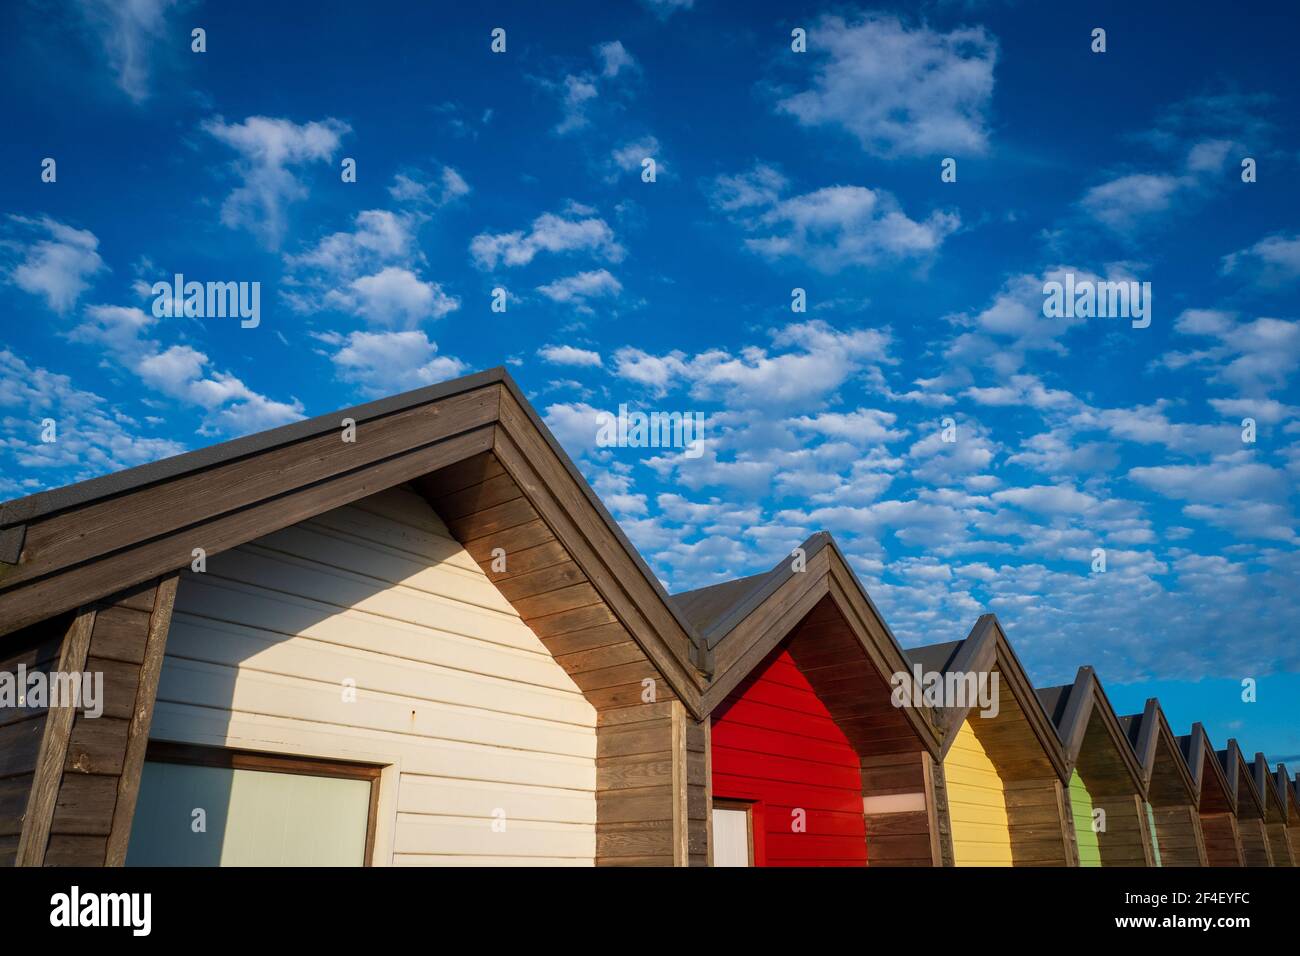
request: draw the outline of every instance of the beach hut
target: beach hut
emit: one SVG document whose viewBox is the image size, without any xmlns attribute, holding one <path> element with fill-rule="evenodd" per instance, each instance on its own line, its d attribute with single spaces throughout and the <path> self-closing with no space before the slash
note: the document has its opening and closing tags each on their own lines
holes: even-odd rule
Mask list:
<svg viewBox="0 0 1300 956">
<path fill-rule="evenodd" d="M 1268 840 L 1272 865 L 1290 867 L 1296 865 L 1288 828 L 1288 806 L 1286 793 L 1278 788 L 1275 776 L 1269 769 L 1268 763 L 1263 753 L 1257 752 L 1253 765 L 1256 789 L 1264 806 L 1264 819 L 1266 835 Z"/>
<path fill-rule="evenodd" d="M 1272 853 L 1265 824 L 1265 810 L 1264 803 L 1256 787 L 1253 773 L 1246 763 L 1236 740 L 1230 738 L 1226 749 L 1218 751 L 1216 755 L 1222 767 L 1236 813 L 1245 866 L 1264 867 L 1273 865 Z"/>
<path fill-rule="evenodd" d="M 0 668 L 104 675 L 101 699 L 29 705 L 0 717 L 0 862 L 21 864 L 211 863 L 380 865 L 515 864 L 702 864 L 707 862 L 705 676 L 690 627 L 505 372 L 496 369 L 0 505 Z"/>
<path fill-rule="evenodd" d="M 1168 867 L 1208 865 L 1198 806 L 1196 784 L 1157 699 L 1149 698 L 1142 713 L 1121 717 L 1120 722 L 1129 737 L 1142 769 L 1147 795 L 1144 807 L 1151 830 L 1156 865 Z"/>
<path fill-rule="evenodd" d="M 1287 834 L 1292 856 L 1293 865 L 1300 866 L 1300 780 L 1292 779 L 1284 764 L 1278 764 L 1275 776 L 1275 782 L 1279 793 L 1286 808 Z"/>
<path fill-rule="evenodd" d="M 1037 694 L 1058 731 L 1071 771 L 1068 790 L 1081 866 L 1154 866 L 1154 849 L 1150 827 L 1143 804 L 1146 797 L 1142 772 L 1132 747 L 1091 667 L 1079 667 L 1074 683 L 1039 690 Z"/>
<path fill-rule="evenodd" d="M 1200 723 L 1194 723 L 1189 734 L 1178 737 L 1179 749 L 1193 778 L 1197 795 L 1197 806 L 1206 853 L 1207 866 L 1242 867 L 1245 862 L 1237 816 L 1234 792 L 1206 732 Z"/>
<path fill-rule="evenodd" d="M 709 745 L 713 863 L 720 866 L 790 866 L 935 865 L 951 860 L 951 846 L 937 824 L 943 813 L 935 788 L 939 738 L 924 708 L 899 704 L 893 695 L 894 677 L 906 678 L 908 663 L 891 632 L 829 534 L 817 533 L 771 571 L 674 596 L 673 603 L 703 637 L 713 675 L 702 697 L 711 718 Z"/>
<path fill-rule="evenodd" d="M 942 761 L 937 770 L 942 772 L 955 865 L 962 866 L 1072 866 L 1077 858 L 1076 839 L 1065 792 L 1071 774 L 1061 742 L 995 614 L 981 615 L 966 640 L 909 649 L 907 654 L 919 681 L 942 680 L 946 693 L 954 697 L 938 710 Z"/>
</svg>

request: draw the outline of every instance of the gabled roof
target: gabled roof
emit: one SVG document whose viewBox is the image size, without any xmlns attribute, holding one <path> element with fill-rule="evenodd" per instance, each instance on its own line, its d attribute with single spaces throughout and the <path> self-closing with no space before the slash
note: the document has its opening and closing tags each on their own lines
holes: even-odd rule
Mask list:
<svg viewBox="0 0 1300 956">
<path fill-rule="evenodd" d="M 83 482 L 0 504 L 0 636 L 189 565 L 196 546 L 212 555 L 384 489 L 408 482 L 425 482 L 490 453 L 498 459 L 527 502 L 530 517 L 548 528 L 572 556 L 583 577 L 691 711 L 698 716 L 707 658 L 694 631 L 504 369 L 494 369 L 285 426 Z M 355 442 L 342 440 L 347 421 L 355 423 Z"/>
<path fill-rule="evenodd" d="M 996 670 L 1002 683 L 1009 689 L 1043 751 L 1062 780 L 1068 780 L 1070 773 L 1068 761 L 1058 733 L 995 614 L 987 613 L 977 620 L 967 638 L 963 640 L 908 649 L 905 653 L 912 663 L 921 665 L 923 671 L 939 673 L 980 673 Z M 941 752 L 946 755 L 973 705 L 943 708 L 939 713 L 938 726 L 941 736 Z"/>
<path fill-rule="evenodd" d="M 1285 810 L 1285 816 L 1289 827 L 1300 827 L 1300 780 L 1293 780 L 1289 774 L 1285 764 L 1278 763 L 1274 777 L 1274 783 L 1278 791 Z"/>
<path fill-rule="evenodd" d="M 1236 802 L 1235 791 L 1230 784 L 1215 750 L 1202 724 L 1198 722 L 1193 724 L 1189 734 L 1178 737 L 1179 747 L 1194 781 L 1199 809 L 1205 812 L 1219 812 L 1224 811 L 1236 813 Z"/>
<path fill-rule="evenodd" d="M 1146 791 L 1143 773 L 1128 737 L 1091 667 L 1083 666 L 1078 669 L 1074 683 L 1037 690 L 1037 695 L 1051 718 L 1061 740 L 1068 765 L 1072 770 L 1079 766 L 1085 741 L 1092 718 L 1096 718 L 1109 739 L 1135 790 L 1145 797 Z"/>
<path fill-rule="evenodd" d="M 1173 734 L 1157 698 L 1147 699 L 1143 713 L 1119 717 L 1120 724 L 1124 727 L 1142 769 L 1144 781 L 1151 801 L 1156 802 L 1155 790 L 1165 789 L 1162 785 L 1166 779 L 1176 779 L 1187 796 L 1194 802 L 1200 794 L 1177 737 Z M 1170 772 L 1159 780 L 1156 779 L 1157 761 L 1163 747 Z"/>
<path fill-rule="evenodd" d="M 900 645 L 830 534 L 818 531 L 800 546 L 800 561 L 787 557 L 766 573 L 676 595 L 670 598 L 681 614 L 697 628 L 702 644 L 710 655 L 713 677 L 703 696 L 704 712 L 711 712 L 785 639 L 795 633 L 809 616 L 833 608 L 852 633 L 853 640 L 876 674 L 887 682 L 891 674 L 908 672 L 909 666 Z M 938 756 L 938 734 L 923 707 L 898 708 L 924 749 Z M 864 696 L 875 691 L 865 682 L 855 682 Z"/>
<path fill-rule="evenodd" d="M 1217 751 L 1216 756 L 1224 772 L 1237 816 L 1260 817 L 1264 816 L 1264 807 L 1259 793 L 1256 788 L 1252 773 L 1245 761 L 1236 738 L 1229 738 L 1226 749 Z M 1243 808 L 1243 802 L 1249 804 Z"/>
<path fill-rule="evenodd" d="M 1274 776 L 1269 770 L 1267 759 L 1262 752 L 1257 752 L 1252 766 L 1255 786 L 1265 808 L 1266 818 L 1271 808 L 1273 818 L 1284 823 L 1287 819 L 1287 803 L 1285 795 L 1278 790 Z"/>
</svg>

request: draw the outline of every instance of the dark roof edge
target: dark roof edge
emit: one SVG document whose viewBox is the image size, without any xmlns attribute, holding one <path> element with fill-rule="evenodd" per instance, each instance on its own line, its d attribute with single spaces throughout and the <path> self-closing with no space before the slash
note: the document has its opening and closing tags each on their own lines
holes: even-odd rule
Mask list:
<svg viewBox="0 0 1300 956">
<path fill-rule="evenodd" d="M 645 561 L 640 552 L 628 539 L 621 526 L 612 516 L 550 430 L 524 395 L 516 382 L 502 366 L 479 374 L 487 377 L 482 384 L 498 380 L 507 388 L 598 514 L 632 558 L 664 605 L 697 650 L 696 666 L 707 674 L 712 672 L 711 646 L 696 630 L 671 600 L 667 590 Z"/>
<path fill-rule="evenodd" d="M 724 612 L 702 637 L 709 649 L 714 648 L 751 613 L 796 574 L 791 562 L 788 556 L 779 561 L 754 588 L 746 592 L 731 608 Z M 830 533 L 819 531 L 811 535 L 798 547 L 804 551 L 806 561 L 820 552 L 831 540 Z"/>
<path fill-rule="evenodd" d="M 83 481 L 0 503 L 0 527 L 24 523 L 38 517 L 130 491 L 338 429 L 341 416 L 352 418 L 359 423 L 496 383 L 514 385 L 504 367 L 497 367 L 444 382 L 306 419 Z"/>
<path fill-rule="evenodd" d="M 0 504 L 0 526 L 25 524 L 34 518 L 170 480 L 195 471 L 243 458 L 339 429 L 342 418 L 353 418 L 358 424 L 499 383 L 509 391 L 603 521 L 609 527 L 698 652 L 696 666 L 708 671 L 707 648 L 700 636 L 670 600 L 666 590 L 606 508 L 505 368 L 500 366 L 458 378 L 216 444 L 153 462 Z"/>
</svg>

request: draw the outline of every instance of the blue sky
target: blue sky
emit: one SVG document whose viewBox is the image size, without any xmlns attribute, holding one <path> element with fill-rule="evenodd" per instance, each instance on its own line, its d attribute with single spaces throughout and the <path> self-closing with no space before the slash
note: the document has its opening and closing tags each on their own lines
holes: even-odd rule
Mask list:
<svg viewBox="0 0 1300 956">
<path fill-rule="evenodd" d="M 31 1 L 7 5 L 0 54 L 6 134 L 0 142 L 0 497 L 18 496 L 489 366 L 508 366 L 670 591 L 767 569 L 815 529 L 834 533 L 904 645 L 961 638 L 983 610 L 997 612 L 1038 683 L 1067 681 L 1082 662 L 1095 665 L 1121 713 L 1159 694 L 1178 732 L 1202 719 L 1213 736 L 1300 765 L 1296 483 L 1300 470 L 1300 262 L 1295 17 L 1270 5 L 951 3 L 858 6 L 675 1 L 575 4 L 329 5 Z M 1062 274 L 1151 282 L 1152 320 L 1044 318 L 1043 283 Z M 261 323 L 254 329 L 228 318 L 154 318 L 150 286 L 179 272 L 191 280 L 261 282 Z M 619 406 L 707 415 L 705 452 L 596 446 L 596 414 Z M 1107 52 L 1090 52 L 1092 28 L 1106 29 Z M 59 441 L 41 443 L 41 420 L 53 417 Z M 807 53 L 791 51 L 792 29 L 807 30 Z M 791 311 L 791 289 L 806 289 L 807 312 Z M 1242 680 L 1258 681 L 1258 702 L 1241 701 Z M 505 313 L 490 310 L 493 288 L 508 290 Z M 957 182 L 940 181 L 943 159 L 956 159 Z M 206 30 L 207 52 L 191 52 L 193 28 Z M 1094 548 L 1106 550 L 1106 573 L 1091 573 Z M 495 27 L 506 30 L 506 52 L 489 49 Z M 56 181 L 41 181 L 43 158 L 56 159 Z M 356 160 L 357 182 L 342 182 L 343 159 Z M 1241 181 L 1245 157 L 1256 160 L 1257 182 Z M 1256 441 L 1242 441 L 1242 419 L 1256 420 Z"/>
</svg>

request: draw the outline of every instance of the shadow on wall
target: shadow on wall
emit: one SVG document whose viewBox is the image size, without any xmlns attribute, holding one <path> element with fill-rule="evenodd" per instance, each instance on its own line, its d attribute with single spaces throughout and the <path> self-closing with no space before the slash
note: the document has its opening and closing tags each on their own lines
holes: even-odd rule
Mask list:
<svg viewBox="0 0 1300 956">
<path fill-rule="evenodd" d="M 365 695 L 355 654 L 342 653 L 356 629 L 341 613 L 369 605 L 376 596 L 461 549 L 457 543 L 431 535 L 410 543 L 407 551 L 366 547 L 362 540 L 338 537 L 373 522 L 389 490 L 209 558 L 202 574 L 187 568 L 180 577 L 152 725 L 151 740 L 212 747 L 249 746 L 231 724 L 237 715 L 295 716 L 314 725 L 348 725 L 357 722 L 347 692 Z M 339 780 L 338 793 L 307 792 L 307 779 L 283 780 L 291 775 L 149 760 L 145 764 L 127 857 L 127 865 L 215 865 L 273 859 L 272 846 L 249 846 L 248 832 L 261 830 L 266 840 L 311 841 L 313 836 L 292 819 L 356 804 L 356 793 L 342 792 L 360 782 Z M 302 743 L 260 728 L 255 750 L 301 755 Z M 298 654 L 272 653 L 290 640 L 306 642 Z M 336 759 L 373 760 L 373 755 L 308 754 Z M 272 817 L 288 821 L 276 833 Z M 234 816 L 240 838 L 229 831 Z M 329 853 L 321 845 L 309 852 Z"/>
</svg>

